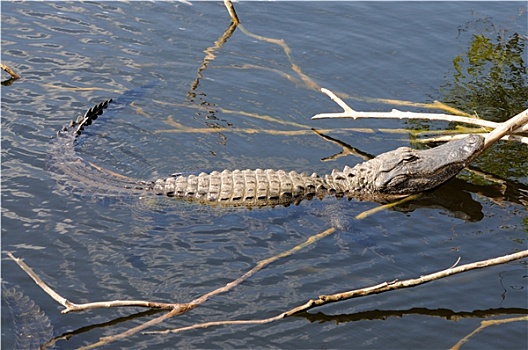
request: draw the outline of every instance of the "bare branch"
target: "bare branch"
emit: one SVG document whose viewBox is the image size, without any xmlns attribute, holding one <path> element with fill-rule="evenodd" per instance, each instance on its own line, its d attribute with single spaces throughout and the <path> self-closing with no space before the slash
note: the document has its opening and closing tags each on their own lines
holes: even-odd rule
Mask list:
<svg viewBox="0 0 528 350">
<path fill-rule="evenodd" d="M 422 193 L 416 193 L 392 202 L 374 207 L 372 209 L 366 210 L 360 213 L 355 216 L 355 219 L 360 220 L 372 215 L 380 211 L 388 209 L 416 199 L 422 196 Z"/>
<path fill-rule="evenodd" d="M 51 288 L 36 274 L 33 271 L 27 264 L 25 264 L 23 260 L 15 257 L 12 253 L 8 252 L 7 251 L 7 255 L 21 267 L 35 282 L 41 288 L 56 301 L 60 304 L 67 308 L 72 304 L 68 300 L 57 293 Z"/>
<path fill-rule="evenodd" d="M 334 302 L 372 294 L 376 294 L 396 289 L 407 288 L 422 284 L 442 278 L 467 271 L 501 264 L 528 257 L 528 250 L 495 258 L 485 260 L 450 268 L 434 273 L 422 276 L 418 278 L 401 281 L 384 282 L 375 286 L 355 290 L 331 295 L 321 295 L 317 300 L 311 300 L 305 304 L 286 313 L 289 316 L 301 311 L 305 311 L 311 308 Z"/>
<path fill-rule="evenodd" d="M 266 259 L 259 261 L 256 266 L 237 279 L 225 285 L 225 286 L 203 295 L 189 303 L 192 305 L 199 304 L 204 302 L 211 297 L 218 294 L 226 292 L 230 289 L 238 285 L 243 281 L 247 279 L 262 269 L 266 266 L 280 259 L 291 255 L 304 248 L 329 235 L 335 232 L 335 228 L 332 227 L 318 234 L 314 235 L 310 237 L 304 242 L 288 250 Z"/>
<path fill-rule="evenodd" d="M 201 296 L 188 303 L 179 304 L 175 303 L 162 303 L 149 301 L 135 300 L 118 300 L 103 302 L 97 302 L 81 304 L 76 304 L 69 301 L 61 296 L 43 282 L 21 259 L 14 257 L 11 253 L 7 253 L 9 257 L 17 263 L 41 288 L 67 309 L 60 312 L 62 313 L 75 312 L 100 308 L 123 307 L 145 307 L 171 310 L 165 314 L 119 334 L 101 338 L 99 341 L 82 349 L 90 349 L 125 338 L 152 326 L 162 322 L 167 319 L 186 312 L 194 308 L 203 303 L 213 296 L 229 291 L 268 265 L 282 258 L 289 256 L 331 234 L 335 232 L 335 228 L 328 228 L 328 229 L 310 237 L 304 242 L 288 250 L 266 259 L 259 261 L 256 266 L 237 279 L 223 286 Z"/>
<path fill-rule="evenodd" d="M 401 281 L 394 280 L 389 282 L 383 282 L 376 285 L 346 292 L 329 295 L 322 295 L 317 299 L 312 299 L 305 303 L 273 317 L 264 319 L 246 320 L 229 320 L 203 323 L 169 330 L 144 332 L 144 334 L 154 334 L 177 333 L 192 329 L 203 328 L 214 326 L 219 326 L 245 324 L 261 324 L 271 322 L 303 312 L 316 307 L 331 303 L 364 296 L 381 293 L 396 289 L 400 289 L 412 287 L 456 274 L 468 271 L 506 263 L 520 259 L 528 258 L 528 249 L 517 253 L 489 259 L 446 269 L 438 272 L 422 276 L 418 278 Z"/>
<path fill-rule="evenodd" d="M 237 15 L 233 5 L 231 1 L 229 0 L 224 0 L 224 4 L 229 14 L 232 21 L 235 25 L 239 25 L 240 23 L 239 19 Z"/>
<path fill-rule="evenodd" d="M 80 348 L 79 350 L 84 350 L 97 348 L 103 345 L 120 340 L 124 339 L 141 331 L 164 321 L 165 320 L 188 311 L 176 308 L 161 316 L 139 325 L 124 332 L 110 336 L 100 338 L 98 342 L 89 345 L 85 347 Z"/>
<path fill-rule="evenodd" d="M 327 89 L 321 87 L 321 91 L 326 94 L 343 109 L 346 114 L 354 115 L 357 112 L 348 106 L 342 99 L 337 96 L 331 91 Z M 318 119 L 316 115 L 311 119 Z"/>
<path fill-rule="evenodd" d="M 502 126 L 506 129 L 500 129 L 493 135 L 495 141 L 491 142 L 492 143 L 509 133 L 519 133 L 528 131 L 528 125 L 525 125 L 528 120 L 526 117 L 528 110 L 521 113 L 515 117 L 515 123 L 511 122 L 506 125 L 503 123 L 498 123 L 481 119 L 454 115 L 435 113 L 422 113 L 404 112 L 394 109 L 390 112 L 363 112 L 355 111 L 350 107 L 341 99 L 328 89 L 322 88 L 321 91 L 330 97 L 336 103 L 343 108 L 344 112 L 338 113 L 323 113 L 313 116 L 312 119 L 337 118 L 350 118 L 354 119 L 361 118 L 380 118 L 403 119 L 415 119 L 438 120 L 449 122 L 453 122 L 469 124 L 495 129 Z M 502 135 L 495 139 L 496 135 Z"/>
<path fill-rule="evenodd" d="M 424 143 L 437 142 L 443 142 L 450 141 L 456 139 L 460 139 L 469 135 L 467 134 L 458 134 L 454 135 L 445 135 L 436 137 L 426 138 L 422 138 L 415 141 Z M 515 135 L 504 135 L 500 140 L 507 141 L 512 141 L 521 143 L 528 144 L 528 137 L 521 136 Z M 489 134 L 481 134 L 483 136 L 485 137 Z M 477 133 L 475 134 L 479 134 L 481 133 Z"/>
<path fill-rule="evenodd" d="M 187 304 L 190 308 L 187 310 L 176 309 L 172 310 L 168 313 L 126 331 L 122 333 L 102 338 L 97 342 L 81 349 L 92 349 L 108 343 L 123 339 L 150 327 L 160 323 L 167 319 L 183 313 L 205 302 L 206 300 L 215 295 L 226 292 L 238 285 L 266 266 L 279 259 L 290 255 L 335 232 L 335 228 L 330 228 L 316 235 L 310 237 L 304 242 L 294 247 L 289 250 L 276 255 L 272 257 L 261 261 L 252 269 L 237 279 L 221 287 L 203 295 Z"/>
<path fill-rule="evenodd" d="M 11 253 L 7 251 L 7 255 L 21 267 L 35 282 L 42 289 L 56 301 L 66 308 L 60 312 L 64 314 L 71 312 L 76 312 L 102 308 L 121 307 L 141 307 L 165 309 L 184 308 L 193 308 L 186 304 L 163 303 L 157 302 L 137 300 L 128 300 L 126 301 L 120 300 L 96 302 L 81 304 L 75 304 L 63 297 L 46 284 L 22 259 L 16 257 Z"/>
<path fill-rule="evenodd" d="M 461 257 L 458 257 L 458 259 L 456 261 L 450 268 L 451 269 L 457 266 L 461 259 Z"/>
<path fill-rule="evenodd" d="M 484 149 L 486 149 L 495 142 L 500 139 L 504 136 L 512 133 L 519 129 L 522 126 L 528 126 L 528 108 L 526 110 L 513 117 L 506 121 L 502 123 L 496 128 L 486 136 L 485 142 Z"/>
</svg>

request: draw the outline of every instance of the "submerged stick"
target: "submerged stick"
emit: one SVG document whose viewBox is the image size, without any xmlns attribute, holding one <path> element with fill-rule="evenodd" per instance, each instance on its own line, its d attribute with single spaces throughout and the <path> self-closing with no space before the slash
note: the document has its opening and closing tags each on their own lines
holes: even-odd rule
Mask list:
<svg viewBox="0 0 528 350">
<path fill-rule="evenodd" d="M 481 325 L 476 329 L 462 339 L 449 350 L 459 350 L 461 346 L 469 340 L 473 336 L 488 327 L 498 325 L 505 324 L 513 322 L 528 321 L 528 316 L 521 316 L 517 317 L 504 319 L 488 320 L 481 321 Z"/>
</svg>

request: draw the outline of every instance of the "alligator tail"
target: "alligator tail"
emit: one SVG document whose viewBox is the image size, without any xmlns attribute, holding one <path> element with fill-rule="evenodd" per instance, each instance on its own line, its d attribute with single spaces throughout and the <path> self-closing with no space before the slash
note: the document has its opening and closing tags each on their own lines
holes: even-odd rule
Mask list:
<svg viewBox="0 0 528 350">
<path fill-rule="evenodd" d="M 49 170 L 54 173 L 62 190 L 84 197 L 89 196 L 103 196 L 113 197 L 133 194 L 134 192 L 143 193 L 152 187 L 152 182 L 144 182 L 115 173 L 85 161 L 75 153 L 75 142 L 87 126 L 91 125 L 107 108 L 114 100 L 108 99 L 96 105 L 89 109 L 82 115 L 65 126 L 58 132 L 54 142 L 50 145 L 50 160 L 48 166 Z"/>
<path fill-rule="evenodd" d="M 68 126 L 63 127 L 63 129 L 59 131 L 59 137 L 61 132 L 67 132 L 71 133 L 74 137 L 78 137 L 84 129 L 84 127 L 91 125 L 93 121 L 97 119 L 104 111 L 113 100 L 114 99 L 108 99 L 103 102 L 98 104 L 87 110 L 83 116 L 79 116 L 76 120 L 72 120 Z"/>
</svg>

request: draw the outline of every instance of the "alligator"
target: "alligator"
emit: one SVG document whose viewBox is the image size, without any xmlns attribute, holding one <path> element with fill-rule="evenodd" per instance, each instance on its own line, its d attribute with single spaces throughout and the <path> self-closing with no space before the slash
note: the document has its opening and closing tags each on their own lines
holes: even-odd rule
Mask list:
<svg viewBox="0 0 528 350">
<path fill-rule="evenodd" d="M 184 199 L 201 203 L 235 206 L 258 207 L 297 204 L 306 199 L 322 198 L 328 195 L 343 198 L 383 202 L 387 202 L 413 194 L 430 190 L 442 184 L 456 175 L 483 151 L 484 137 L 477 135 L 469 135 L 462 139 L 451 141 L 436 147 L 424 150 L 419 150 L 403 147 L 381 154 L 374 158 L 351 167 L 345 166 L 343 170 L 334 170 L 330 173 L 322 176 L 281 170 L 237 170 L 185 175 L 178 173 L 152 181 L 139 181 L 100 170 L 97 176 L 102 176 L 99 180 L 88 175 L 71 181 L 87 181 L 109 190 L 149 193 Z M 95 106 L 58 132 L 56 140 L 57 151 L 56 169 L 60 169 L 65 175 L 76 173 L 67 168 L 76 164 L 82 164 L 82 160 L 75 156 L 75 142 L 85 128 L 101 115 L 113 100 L 109 99 Z"/>
<path fill-rule="evenodd" d="M 47 348 L 42 344 L 45 344 L 53 338 L 53 326 L 44 311 L 32 300 L 20 290 L 20 287 L 16 286 L 6 287 L 7 282 L 1 281 L 1 294 L 3 310 L 8 310 L 11 317 L 8 316 L 8 312 L 2 312 L 3 322 L 6 322 L 2 337 L 2 345 L 6 346 L 9 342 L 13 341 L 12 349 L 18 349 L 22 350 L 33 349 L 42 349 Z M 13 339 L 8 338 L 12 333 Z"/>
</svg>

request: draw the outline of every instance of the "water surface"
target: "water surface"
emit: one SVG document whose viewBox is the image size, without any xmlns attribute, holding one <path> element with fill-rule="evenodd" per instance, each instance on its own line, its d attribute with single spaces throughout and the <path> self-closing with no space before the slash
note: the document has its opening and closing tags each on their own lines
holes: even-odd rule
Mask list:
<svg viewBox="0 0 528 350">
<path fill-rule="evenodd" d="M 315 297 L 398 279 L 412 278 L 449 267 L 460 257 L 462 264 L 525 250 L 528 225 L 526 210 L 528 152 L 525 145 L 500 144 L 478 159 L 469 170 L 425 200 L 358 220 L 354 216 L 377 205 L 373 203 L 330 199 L 304 202 L 297 206 L 255 210 L 211 208 L 159 199 L 108 198 L 103 191 L 64 187 L 49 165 L 50 138 L 64 125 L 96 103 L 128 93 L 128 105 L 107 114 L 83 135 L 75 149 L 85 160 L 121 174 L 147 180 L 177 172 L 243 168 L 269 168 L 322 173 L 361 161 L 351 155 L 324 163 L 320 160 L 340 152 L 341 147 L 316 135 L 309 128 L 331 129 L 326 133 L 372 156 L 412 142 L 411 127 L 442 129 L 454 127 L 441 122 L 416 124 L 398 120 L 309 120 L 315 114 L 340 109 L 308 82 L 348 95 L 347 101 L 357 110 L 386 111 L 394 108 L 424 112 L 430 109 L 384 103 L 380 98 L 425 103 L 440 99 L 472 113 L 475 106 L 463 103 L 477 89 L 465 79 L 456 79 L 455 57 L 465 57 L 476 36 L 482 35 L 494 42 L 517 33 L 522 37 L 512 51 L 526 46 L 526 10 L 522 2 L 430 2 L 243 2 L 234 4 L 245 28 L 254 34 L 283 41 L 291 51 L 291 61 L 281 45 L 244 34 L 239 28 L 223 39 L 230 21 L 222 2 L 171 3 L 165 2 L 2 2 L 2 59 L 24 78 L 2 88 L 2 278 L 5 287 L 23 291 L 25 298 L 6 288 L 2 306 L 2 348 L 27 347 L 29 341 L 21 327 L 21 313 L 28 310 L 37 314 L 34 346 L 73 331 L 74 336 L 56 341 L 53 348 L 76 348 L 131 328 L 153 317 L 148 314 L 125 318 L 143 310 L 117 309 L 67 314 L 4 254 L 7 250 L 22 258 L 51 286 L 73 302 L 128 299 L 186 302 L 236 279 L 260 261 L 304 242 L 308 238 L 334 225 L 336 233 L 268 267 L 249 280 L 184 315 L 165 322 L 155 329 L 228 319 L 257 319 L 273 316 Z M 527 312 L 526 263 L 516 262 L 452 277 L 415 288 L 337 303 L 272 324 L 202 329 L 174 335 L 134 335 L 107 348 L 160 349 L 191 348 L 449 348 L 477 328 L 482 320 L 516 317 Z M 488 328 L 470 339 L 468 348 L 527 348 L 526 323 L 514 322 Z M 504 119 L 509 111 L 488 101 L 479 104 L 477 113 Z M 514 78 L 527 79 L 521 69 Z M 508 104 L 518 111 L 528 107 Z"/>
</svg>

